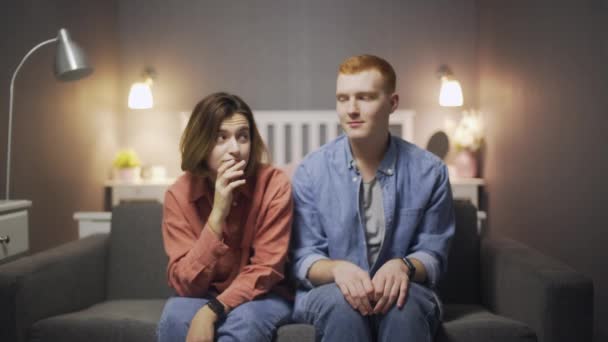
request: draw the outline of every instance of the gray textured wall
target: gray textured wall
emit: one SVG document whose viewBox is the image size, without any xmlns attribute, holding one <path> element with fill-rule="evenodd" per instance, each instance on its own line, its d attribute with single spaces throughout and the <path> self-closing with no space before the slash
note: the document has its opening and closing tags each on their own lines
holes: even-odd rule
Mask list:
<svg viewBox="0 0 608 342">
<path fill-rule="evenodd" d="M 528 1 L 480 1 L 480 102 L 487 121 L 487 143 L 485 175 L 488 184 L 490 233 L 508 235 L 565 262 L 593 279 L 595 288 L 595 341 L 608 341 L 608 276 L 604 269 L 608 236 L 605 229 L 608 218 L 605 201 L 608 190 L 606 175 L 608 168 L 608 67 L 608 1 L 538 1 L 532 4 Z"/>
<path fill-rule="evenodd" d="M 475 1 L 409 1 L 391 0 L 375 1 L 231 1 L 164 1 L 158 0 L 88 1 L 84 3 L 66 0 L 42 1 L 6 1 L 0 16 L 0 45 L 5 53 L 0 55 L 0 79 L 6 91 L 0 93 L 0 108 L 8 108 L 8 87 L 12 71 L 22 56 L 35 44 L 54 35 L 59 26 L 67 26 L 77 41 L 87 50 L 97 70 L 92 76 L 76 83 L 55 82 L 50 69 L 53 56 L 52 47 L 40 51 L 24 66 L 16 85 L 14 152 L 12 182 L 15 197 L 33 199 L 31 235 L 32 251 L 41 250 L 76 237 L 76 225 L 71 218 L 74 211 L 103 209 L 103 181 L 108 178 L 112 158 L 118 147 L 134 147 L 145 164 L 165 164 L 173 177 L 179 173 L 178 140 L 181 128 L 177 112 L 190 110 L 199 99 L 213 91 L 226 90 L 242 95 L 255 109 L 333 109 L 336 66 L 347 56 L 362 53 L 373 53 L 387 58 L 397 69 L 402 107 L 417 110 L 416 141 L 423 144 L 445 117 L 456 115 L 458 111 L 440 109 L 436 102 L 439 83 L 434 72 L 441 63 L 450 63 L 463 84 L 467 106 L 477 106 L 477 15 Z M 128 88 L 146 65 L 155 67 L 159 75 L 154 87 L 156 106 L 153 111 L 131 111 L 126 108 Z M 6 137 L 3 128 L 0 135 L 0 154 L 5 162 Z M 0 109 L 0 126 L 6 127 L 8 111 Z M 4 170 L 0 169 L 0 185 L 4 186 Z"/>
<path fill-rule="evenodd" d="M 78 82 L 62 83 L 53 77 L 54 46 L 47 46 L 33 54 L 23 66 L 15 83 L 11 185 L 11 198 L 33 200 L 30 219 L 30 251 L 42 250 L 76 238 L 78 233 L 72 216 L 78 210 L 103 210 L 103 182 L 108 176 L 108 167 L 117 144 L 117 97 L 118 77 L 117 4 L 113 1 L 84 2 L 71 0 L 55 1 L 14 0 L 2 2 L 0 14 L 0 113 L 0 186 L 3 200 L 5 193 L 6 144 L 7 134 L 10 78 L 21 58 L 39 42 L 54 37 L 60 27 L 68 27 L 73 37 L 87 52 L 96 69 L 93 75 Z"/>
<path fill-rule="evenodd" d="M 120 2 L 120 22 L 123 107 L 130 84 L 137 79 L 145 65 L 152 65 L 159 74 L 154 86 L 156 106 L 153 111 L 126 111 L 122 144 L 134 147 L 145 162 L 166 164 L 173 175 L 179 172 L 178 142 L 179 128 L 174 117 L 178 111 L 190 111 L 198 100 L 213 91 L 224 90 L 241 95 L 256 110 L 278 110 L 335 109 L 335 80 L 337 67 L 344 58 L 354 54 L 373 53 L 388 59 L 396 69 L 402 107 L 417 110 L 416 141 L 424 145 L 435 128 L 441 127 L 443 118 L 460 112 L 438 108 L 437 101 L 439 85 L 435 72 L 441 63 L 449 63 L 462 82 L 467 107 L 477 105 L 477 15 L 475 1 L 413 1 L 394 0 L 372 1 L 355 0 L 309 1 L 290 0 L 256 1 L 198 1 L 126 0 Z M 157 138 L 150 144 L 150 136 Z"/>
</svg>

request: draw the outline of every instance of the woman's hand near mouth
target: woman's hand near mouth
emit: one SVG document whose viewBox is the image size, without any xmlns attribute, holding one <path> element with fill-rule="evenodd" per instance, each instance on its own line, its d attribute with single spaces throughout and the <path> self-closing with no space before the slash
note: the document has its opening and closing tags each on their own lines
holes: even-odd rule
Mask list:
<svg viewBox="0 0 608 342">
<path fill-rule="evenodd" d="M 210 214 L 208 223 L 214 232 L 221 238 L 225 224 L 226 218 L 230 212 L 234 196 L 234 189 L 245 184 L 246 180 L 242 178 L 244 175 L 244 169 L 247 161 L 241 160 L 237 162 L 235 159 L 226 159 L 218 169 L 215 184 L 215 190 L 213 208 Z"/>
</svg>

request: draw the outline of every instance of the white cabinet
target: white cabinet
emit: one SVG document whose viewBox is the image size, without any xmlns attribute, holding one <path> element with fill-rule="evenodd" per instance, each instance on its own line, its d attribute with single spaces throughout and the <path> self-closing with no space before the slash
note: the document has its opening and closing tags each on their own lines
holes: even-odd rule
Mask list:
<svg viewBox="0 0 608 342">
<path fill-rule="evenodd" d="M 110 233 L 111 220 L 112 212 L 77 212 L 73 216 L 74 220 L 78 222 L 79 238 L 83 238 L 90 235 L 98 233 Z"/>
<path fill-rule="evenodd" d="M 127 200 L 156 200 L 162 204 L 164 200 L 164 195 L 169 186 L 175 181 L 171 179 L 160 182 L 148 182 L 128 183 L 113 181 L 108 181 L 105 185 L 111 189 L 112 202 L 112 206 L 116 206 L 120 201 Z M 450 180 L 452 187 L 453 197 L 456 199 L 469 199 L 475 206 L 479 208 L 479 192 L 484 183 L 483 179 L 477 178 L 452 178 Z"/>
<path fill-rule="evenodd" d="M 144 200 L 155 200 L 161 203 L 163 202 L 165 193 L 168 188 L 174 181 L 174 179 L 168 179 L 164 181 L 156 181 L 152 182 L 144 181 L 134 183 L 130 182 L 108 181 L 104 184 L 111 189 L 111 200 L 112 206 L 118 205 L 121 201 Z"/>
<path fill-rule="evenodd" d="M 484 180 L 479 178 L 451 178 L 450 181 L 452 187 L 453 199 L 459 199 L 470 200 L 474 206 L 478 208 L 477 215 L 477 223 L 478 233 L 481 233 L 483 225 L 482 223 L 487 217 L 486 212 L 479 210 L 479 193 L 481 189 L 484 185 Z"/>
<path fill-rule="evenodd" d="M 0 263 L 5 259 L 27 252 L 29 248 L 29 233 L 28 212 L 31 205 L 31 201 L 23 200 L 4 200 L 0 202 Z"/>
<path fill-rule="evenodd" d="M 163 204 L 165 193 L 169 186 L 174 183 L 175 179 L 169 179 L 165 181 L 148 182 L 144 181 L 134 183 L 130 183 L 115 181 L 108 181 L 104 184 L 111 189 L 112 206 L 117 206 L 122 200 L 156 200 Z M 479 191 L 484 184 L 484 180 L 480 178 L 451 178 L 450 180 L 454 199 L 469 199 L 479 209 Z"/>
<path fill-rule="evenodd" d="M 479 178 L 451 178 L 450 181 L 452 187 L 453 197 L 455 199 L 468 199 L 472 202 L 475 207 L 479 208 L 479 192 L 484 183 L 483 179 Z"/>
<path fill-rule="evenodd" d="M 147 201 L 154 200 L 163 203 L 165 193 L 169 186 L 174 183 L 175 179 L 169 179 L 162 181 L 144 181 L 136 182 L 106 181 L 105 186 L 110 188 L 111 196 L 111 207 L 118 205 L 121 201 Z M 111 226 L 111 212 L 76 212 L 73 217 L 78 223 L 79 239 L 96 233 L 109 233 Z"/>
</svg>

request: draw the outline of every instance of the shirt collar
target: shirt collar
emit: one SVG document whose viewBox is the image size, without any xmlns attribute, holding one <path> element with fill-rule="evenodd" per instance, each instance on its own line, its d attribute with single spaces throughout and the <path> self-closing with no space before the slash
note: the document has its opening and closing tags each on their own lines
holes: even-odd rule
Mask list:
<svg viewBox="0 0 608 342">
<path fill-rule="evenodd" d="M 394 175 L 395 171 L 396 160 L 397 154 L 397 149 L 395 139 L 392 135 L 389 135 L 389 145 L 388 149 L 385 153 L 378 169 L 378 171 L 383 173 L 385 175 L 390 176 Z M 353 170 L 358 173 L 359 173 L 356 163 L 353 157 L 351 147 L 348 138 L 344 139 L 345 143 L 345 155 L 348 168 Z"/>
<path fill-rule="evenodd" d="M 388 149 L 385 154 L 378 170 L 386 175 L 390 176 L 394 175 L 397 156 L 397 152 L 396 139 L 391 135 L 389 135 L 389 145 Z"/>
</svg>

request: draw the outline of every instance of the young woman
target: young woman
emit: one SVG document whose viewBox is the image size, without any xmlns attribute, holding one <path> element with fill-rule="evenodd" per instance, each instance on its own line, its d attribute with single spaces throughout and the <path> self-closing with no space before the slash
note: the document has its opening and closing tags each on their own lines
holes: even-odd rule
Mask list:
<svg viewBox="0 0 608 342">
<path fill-rule="evenodd" d="M 165 249 L 169 259 L 167 271 L 169 284 L 180 295 L 170 298 L 164 308 L 158 328 L 159 341 L 271 341 L 278 326 L 288 320 L 291 314 L 291 303 L 285 298 L 289 296 L 288 287 L 282 284 L 291 228 L 293 206 L 289 178 L 279 170 L 263 163 L 266 150 L 248 105 L 237 96 L 225 93 L 216 93 L 206 97 L 195 106 L 181 140 L 182 170 L 186 172 L 170 187 L 165 196 L 162 229 Z"/>
</svg>

